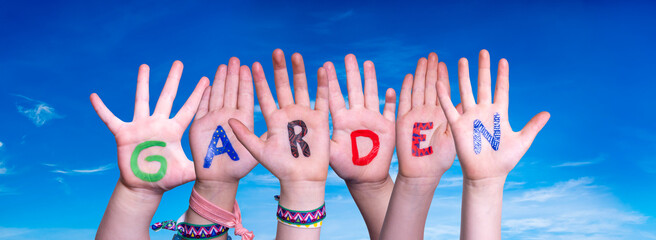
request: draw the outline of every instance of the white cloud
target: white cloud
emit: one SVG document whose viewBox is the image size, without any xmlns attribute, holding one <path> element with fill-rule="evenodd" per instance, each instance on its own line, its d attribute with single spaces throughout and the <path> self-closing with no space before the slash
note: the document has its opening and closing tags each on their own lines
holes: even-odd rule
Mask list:
<svg viewBox="0 0 656 240">
<path fill-rule="evenodd" d="M 7 168 L 4 165 L 4 161 L 0 160 L 0 174 L 7 174 L 9 172 Z"/>
<path fill-rule="evenodd" d="M 591 188 L 590 184 L 593 182 L 593 178 L 583 177 L 578 179 L 572 179 L 566 182 L 556 183 L 554 186 L 545 188 L 530 190 L 525 192 L 520 196 L 511 199 L 512 202 L 544 202 L 551 199 L 564 196 L 569 193 L 572 189 L 577 188 Z"/>
<path fill-rule="evenodd" d="M 37 127 L 42 126 L 47 122 L 53 119 L 63 118 L 64 117 L 57 113 L 53 107 L 44 102 L 27 97 L 22 95 L 14 94 L 14 96 L 21 98 L 21 103 L 16 103 L 16 105 L 18 112 L 24 115 L 32 121 Z"/>
<path fill-rule="evenodd" d="M 4 144 L 1 142 L 0 143 L 0 148 L 3 147 Z"/>
<path fill-rule="evenodd" d="M 114 164 L 107 164 L 95 168 L 87 169 L 74 169 L 70 170 L 66 169 L 55 169 L 50 172 L 57 173 L 70 175 L 79 174 L 90 174 L 103 172 L 112 169 L 114 166 Z M 54 167 L 58 165 L 52 164 L 48 164 L 44 163 L 43 165 Z"/>
<path fill-rule="evenodd" d="M 606 159 L 606 155 L 602 154 L 596 157 L 597 158 L 582 161 L 566 162 L 556 165 L 552 166 L 553 168 L 566 167 L 572 167 L 583 166 L 597 163 L 605 160 Z"/>
<path fill-rule="evenodd" d="M 504 190 L 514 189 L 516 188 L 520 188 L 526 183 L 524 182 L 519 182 L 507 181 L 504 186 Z"/>
</svg>

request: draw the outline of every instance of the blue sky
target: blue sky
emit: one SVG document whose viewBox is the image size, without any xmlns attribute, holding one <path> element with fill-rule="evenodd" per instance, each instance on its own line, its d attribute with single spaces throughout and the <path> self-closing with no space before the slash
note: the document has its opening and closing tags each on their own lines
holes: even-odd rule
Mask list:
<svg viewBox="0 0 656 240">
<path fill-rule="evenodd" d="M 489 49 L 495 69 L 498 58 L 508 58 L 511 70 L 510 123 L 517 131 L 538 111 L 550 111 L 552 118 L 507 180 L 504 202 L 502 232 L 505 239 L 656 239 L 656 184 L 656 128 L 653 99 L 656 28 L 656 4 L 647 2 L 579 1 L 530 3 L 469 1 L 460 3 L 382 3 L 377 1 L 304 3 L 242 2 L 202 2 L 184 3 L 169 1 L 108 3 L 19 1 L 3 4 L 0 14 L 1 45 L 0 58 L 0 202 L 0 239 L 39 239 L 39 234 L 48 234 L 53 239 L 93 237 L 118 176 L 114 138 L 94 112 L 87 97 L 97 91 L 108 106 L 121 120 L 131 120 L 138 65 L 145 63 L 151 65 L 151 96 L 158 96 L 172 62 L 179 59 L 186 65 L 174 109 L 179 109 L 201 76 L 213 76 L 216 67 L 236 55 L 244 65 L 260 61 L 272 82 L 271 51 L 281 47 L 289 58 L 294 51 L 303 54 L 310 79 L 316 79 L 316 70 L 324 61 L 335 61 L 341 83 L 345 84 L 343 56 L 353 52 L 361 63 L 368 59 L 375 63 L 381 94 L 389 86 L 399 91 L 404 74 L 413 72 L 417 60 L 434 50 L 450 69 L 451 84 L 456 87 L 456 68 L 459 57 L 468 57 L 474 66 L 479 49 Z M 275 233 L 275 202 L 272 197 L 278 190 L 278 181 L 260 165 L 241 182 L 238 197 L 246 225 L 261 239 L 272 239 Z M 444 177 L 435 195 L 426 226 L 426 239 L 456 239 L 459 231 L 462 173 L 457 161 Z M 324 239 L 367 239 L 367 230 L 343 182 L 331 171 L 328 181 L 326 198 L 329 215 L 321 232 Z M 153 221 L 175 219 L 186 209 L 192 182 L 166 193 Z M 261 113 L 256 113 L 256 133 L 266 131 Z M 152 234 L 153 239 L 170 239 L 171 232 Z M 394 175 L 399 165 L 394 161 L 389 171 Z M 190 158 L 186 134 L 182 141 Z M 460 99 L 455 87 L 452 99 Z M 310 81 L 311 90 L 317 83 Z"/>
</svg>

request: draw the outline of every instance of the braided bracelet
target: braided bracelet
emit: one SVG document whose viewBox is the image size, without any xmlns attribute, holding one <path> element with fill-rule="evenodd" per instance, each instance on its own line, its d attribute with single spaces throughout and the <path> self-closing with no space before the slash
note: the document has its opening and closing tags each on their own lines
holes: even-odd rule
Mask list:
<svg viewBox="0 0 656 240">
<path fill-rule="evenodd" d="M 182 222 L 177 225 L 178 231 L 178 235 L 185 239 L 211 239 L 222 236 L 222 235 L 226 234 L 229 228 L 218 224 L 202 225 L 196 225 L 188 223 Z"/>
<path fill-rule="evenodd" d="M 286 225 L 295 227 L 304 228 L 318 228 L 322 226 L 322 222 L 326 216 L 325 203 L 318 208 L 313 210 L 307 211 L 296 211 L 285 208 L 278 203 L 277 216 L 278 221 Z"/>
<path fill-rule="evenodd" d="M 171 220 L 156 223 L 151 226 L 152 230 L 157 231 L 164 229 L 175 231 L 177 231 L 176 237 L 179 239 L 211 239 L 219 237 L 227 233 L 229 228 L 218 224 L 202 225 L 196 225 L 184 222 L 178 222 Z"/>
</svg>

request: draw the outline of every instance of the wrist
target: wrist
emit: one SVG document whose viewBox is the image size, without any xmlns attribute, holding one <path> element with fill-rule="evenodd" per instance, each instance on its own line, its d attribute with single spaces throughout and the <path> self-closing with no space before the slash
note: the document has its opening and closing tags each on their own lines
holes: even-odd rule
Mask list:
<svg viewBox="0 0 656 240">
<path fill-rule="evenodd" d="M 279 203 L 282 206 L 288 209 L 299 211 L 313 210 L 325 203 L 325 181 L 295 181 L 291 182 L 281 181 L 281 189 Z"/>
<path fill-rule="evenodd" d="M 479 179 L 470 179 L 466 177 L 463 178 L 463 187 L 465 190 L 480 191 L 500 190 L 503 191 L 504 183 L 505 185 L 506 176 L 502 176 L 498 177 L 494 177 Z"/>
<path fill-rule="evenodd" d="M 119 179 L 116 186 L 115 191 L 120 194 L 121 197 L 128 201 L 143 204 L 153 204 L 158 205 L 163 195 L 162 192 L 155 191 L 147 189 L 130 187 L 126 185 L 122 179 Z"/>
<path fill-rule="evenodd" d="M 403 189 L 415 195 L 433 195 L 437 186 L 438 186 L 441 176 L 437 177 L 405 177 L 402 175 L 398 175 L 396 181 L 395 185 L 402 187 L 401 189 Z"/>
<path fill-rule="evenodd" d="M 367 182 L 345 181 L 348 188 L 351 192 L 378 192 L 383 191 L 390 190 L 390 193 L 394 185 L 394 183 L 390 175 L 388 173 L 385 178 L 381 180 L 372 182 Z"/>
</svg>

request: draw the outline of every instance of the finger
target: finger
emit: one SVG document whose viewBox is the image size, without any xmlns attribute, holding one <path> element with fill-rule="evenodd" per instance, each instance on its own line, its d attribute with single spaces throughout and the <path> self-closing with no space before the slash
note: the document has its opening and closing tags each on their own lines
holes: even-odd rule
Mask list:
<svg viewBox="0 0 656 240">
<path fill-rule="evenodd" d="M 235 135 L 242 144 L 251 154 L 257 161 L 263 160 L 263 156 L 262 152 L 264 148 L 265 142 L 263 141 L 254 134 L 241 122 L 236 119 L 232 118 L 228 121 L 230 126 Z"/>
<path fill-rule="evenodd" d="M 253 73 L 254 83 L 259 104 L 263 114 L 265 118 L 271 114 L 276 109 L 276 105 L 264 74 L 261 64 L 258 62 L 253 63 Z"/>
<path fill-rule="evenodd" d="M 212 87 L 209 104 L 209 109 L 213 110 L 217 110 L 223 107 L 224 101 L 225 87 L 227 75 L 227 65 L 221 64 L 217 69 Z"/>
<path fill-rule="evenodd" d="M 150 115 L 149 102 L 149 68 L 147 64 L 142 64 L 139 69 L 138 77 L 137 82 L 137 87 L 135 99 L 135 109 L 134 113 L 133 120 L 142 119 L 147 117 Z"/>
<path fill-rule="evenodd" d="M 488 50 L 482 49 L 479 54 L 479 61 L 478 66 L 479 64 L 478 91 L 478 104 L 491 104 L 491 83 L 490 62 L 490 58 Z"/>
<path fill-rule="evenodd" d="M 365 106 L 366 108 L 376 112 L 380 112 L 380 106 L 377 87 L 377 81 L 376 76 L 375 67 L 372 61 L 365 61 L 363 65 L 364 69 L 364 90 Z"/>
<path fill-rule="evenodd" d="M 546 124 L 550 117 L 550 113 L 545 111 L 538 114 L 533 117 L 523 128 L 520 133 L 520 137 L 526 149 L 528 149 L 534 140 L 537 135 Z"/>
<path fill-rule="evenodd" d="M 310 100 L 308 90 L 307 78 L 306 76 L 304 62 L 302 56 L 298 53 L 294 53 L 292 56 L 293 78 L 294 83 L 293 84 L 294 89 L 295 103 L 303 106 L 310 107 Z"/>
<path fill-rule="evenodd" d="M 171 111 L 172 105 L 176 95 L 183 68 L 183 64 L 179 61 L 175 61 L 172 66 L 169 74 L 161 94 L 159 98 L 153 115 L 157 115 L 164 116 L 167 118 L 169 118 Z"/>
<path fill-rule="evenodd" d="M 499 105 L 503 109 L 507 109 L 509 101 L 509 64 L 506 59 L 501 59 L 499 62 L 496 86 L 494 96 L 494 104 Z"/>
<path fill-rule="evenodd" d="M 407 113 L 411 108 L 411 102 L 412 104 L 411 97 L 411 90 L 413 82 L 413 75 L 411 74 L 407 74 L 404 79 L 402 85 L 401 91 L 400 94 L 398 115 L 401 116 Z"/>
<path fill-rule="evenodd" d="M 238 109 L 243 110 L 247 112 L 251 115 L 253 115 L 254 105 L 253 82 L 252 75 L 249 67 L 244 65 L 240 67 L 239 87 L 238 92 Z"/>
<path fill-rule="evenodd" d="M 356 57 L 352 54 L 348 54 L 345 58 L 345 66 L 347 78 L 347 85 L 348 95 L 349 109 L 352 109 L 356 107 L 364 107 L 364 98 L 362 89 L 362 85 L 359 68 Z"/>
<path fill-rule="evenodd" d="M 436 91 L 436 83 L 438 79 L 438 67 L 439 63 L 437 53 L 430 53 L 428 57 L 427 64 L 426 80 L 425 91 L 425 95 L 424 102 L 428 105 L 432 105 L 436 103 L 437 96 Z"/>
<path fill-rule="evenodd" d="M 273 61 L 274 73 L 274 79 L 279 107 L 282 108 L 286 106 L 294 104 L 294 100 L 292 96 L 284 55 L 283 51 L 280 49 L 275 49 L 272 56 Z"/>
<path fill-rule="evenodd" d="M 343 110 L 345 110 L 345 102 L 341 90 L 334 66 L 332 62 L 327 62 L 322 66 L 326 72 L 328 81 L 329 91 L 329 108 L 332 115 L 334 118 L 334 115 Z"/>
<path fill-rule="evenodd" d="M 475 101 L 472 92 L 469 74 L 468 62 L 466 58 L 461 58 L 458 64 L 458 71 L 459 85 L 460 93 L 464 111 L 467 111 L 475 106 Z M 443 105 L 441 98 L 440 97 L 440 101 Z"/>
<path fill-rule="evenodd" d="M 461 115 L 463 114 L 463 108 L 461 103 L 457 105 L 455 106 L 457 107 L 455 107 L 458 113 Z"/>
<path fill-rule="evenodd" d="M 201 79 L 190 96 L 182 107 L 178 112 L 173 119 L 186 128 L 186 126 L 190 123 L 194 116 L 201 100 L 203 93 L 204 89 L 209 86 L 209 79 L 206 77 L 202 77 Z"/>
<path fill-rule="evenodd" d="M 427 58 L 420 58 L 418 61 L 415 74 L 412 91 L 412 107 L 423 105 L 424 103 L 425 81 L 426 76 Z"/>
<path fill-rule="evenodd" d="M 94 109 L 103 122 L 104 122 L 110 131 L 113 133 L 124 123 L 114 115 L 105 105 L 100 98 L 95 92 L 90 95 L 90 100 Z"/>
<path fill-rule="evenodd" d="M 383 112 L 383 116 L 387 119 L 393 122 L 395 121 L 396 96 L 393 88 L 388 88 L 387 93 L 386 91 L 385 103 Z"/>
<path fill-rule="evenodd" d="M 437 88 L 437 84 L 441 83 L 445 88 L 447 93 L 450 95 L 451 93 L 450 85 L 447 67 L 445 63 L 443 62 L 439 62 L 438 66 L 437 81 L 436 86 Z M 436 104 L 438 107 L 440 104 L 440 102 L 438 98 Z"/>
<path fill-rule="evenodd" d="M 237 106 L 238 93 L 240 70 L 240 62 L 238 58 L 232 57 L 229 62 L 227 69 L 227 74 L 225 86 L 225 93 L 223 106 L 230 108 L 236 108 Z"/>
<path fill-rule="evenodd" d="M 456 122 L 460 115 L 454 106 L 451 100 L 450 95 L 447 91 L 446 87 L 443 82 L 438 82 L 437 85 L 437 93 L 440 103 L 440 105 L 443 111 L 449 122 L 449 123 L 453 123 Z"/>
<path fill-rule="evenodd" d="M 203 92 L 203 94 L 200 103 L 196 112 L 195 119 L 198 119 L 204 117 L 209 111 L 209 104 L 212 86 L 207 86 Z"/>
<path fill-rule="evenodd" d="M 315 110 L 323 111 L 325 112 L 329 111 L 329 85 L 328 78 L 326 70 L 322 67 L 320 67 L 317 72 L 318 80 L 317 93 L 315 103 Z"/>
</svg>

